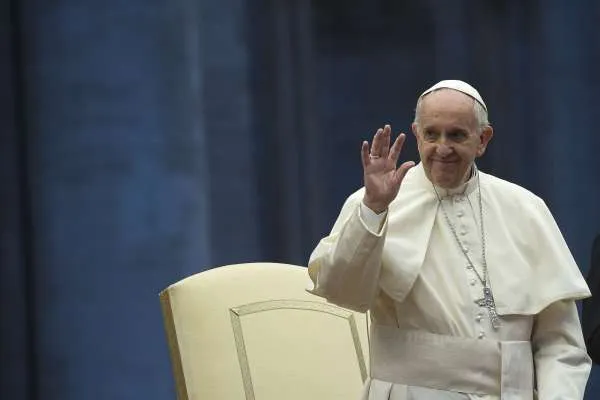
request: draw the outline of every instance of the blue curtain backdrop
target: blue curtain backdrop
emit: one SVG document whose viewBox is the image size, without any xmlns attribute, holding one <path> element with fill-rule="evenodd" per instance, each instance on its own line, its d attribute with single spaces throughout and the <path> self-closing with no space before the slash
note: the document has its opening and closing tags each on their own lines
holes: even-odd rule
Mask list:
<svg viewBox="0 0 600 400">
<path fill-rule="evenodd" d="M 157 295 L 162 288 L 192 273 L 228 263 L 267 260 L 305 264 L 312 247 L 328 231 L 345 197 L 361 185 L 360 143 L 386 122 L 397 131 L 408 131 L 417 95 L 439 79 L 457 78 L 472 82 L 485 97 L 497 134 L 479 167 L 534 191 L 548 202 L 583 272 L 587 271 L 592 238 L 600 231 L 600 136 L 596 131 L 600 82 L 600 38 L 595 29 L 600 17 L 598 1 L 356 0 L 332 1 L 282 0 L 11 0 L 0 4 L 0 351 L 0 398 L 35 400 L 171 399 L 174 391 Z M 594 370 L 587 399 L 600 398 L 600 379 Z M 416 148 L 411 137 L 402 158 L 417 159 Z"/>
</svg>

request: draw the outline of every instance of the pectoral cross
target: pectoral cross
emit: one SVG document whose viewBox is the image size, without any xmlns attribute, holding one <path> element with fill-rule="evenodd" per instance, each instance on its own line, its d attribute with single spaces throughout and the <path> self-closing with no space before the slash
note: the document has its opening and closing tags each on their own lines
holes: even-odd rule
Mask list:
<svg viewBox="0 0 600 400">
<path fill-rule="evenodd" d="M 487 307 L 492 327 L 496 330 L 500 327 L 500 319 L 497 313 L 496 307 L 491 288 L 487 287 L 483 287 L 483 298 L 475 301 L 478 306 L 483 307 Z"/>
</svg>

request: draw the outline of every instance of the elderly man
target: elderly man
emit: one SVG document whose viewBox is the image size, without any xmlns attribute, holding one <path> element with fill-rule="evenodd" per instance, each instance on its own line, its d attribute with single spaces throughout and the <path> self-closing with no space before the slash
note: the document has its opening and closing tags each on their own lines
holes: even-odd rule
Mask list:
<svg viewBox="0 0 600 400">
<path fill-rule="evenodd" d="M 536 398 L 547 400 L 582 399 L 592 363 L 586 353 L 575 301 L 589 296 L 589 290 L 549 210 L 541 199 L 523 188 L 479 171 L 474 160 L 483 155 L 493 135 L 484 101 L 473 87 L 462 81 L 442 81 L 425 91 L 418 99 L 412 130 L 417 140 L 421 163 L 406 162 L 396 167 L 406 135 L 402 134 L 392 143 L 390 126 L 378 130 L 371 143 L 363 142 L 361 154 L 365 185 L 347 199 L 329 236 L 322 239 L 310 257 L 309 274 L 314 284 L 312 292 L 338 305 L 371 314 L 370 341 L 371 369 L 363 398 L 371 400 L 438 399 L 497 399 L 526 400 Z"/>
</svg>

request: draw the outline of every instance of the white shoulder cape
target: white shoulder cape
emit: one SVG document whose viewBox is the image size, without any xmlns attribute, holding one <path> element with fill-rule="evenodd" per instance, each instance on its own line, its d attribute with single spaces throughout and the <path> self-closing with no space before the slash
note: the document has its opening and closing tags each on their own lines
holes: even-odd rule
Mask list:
<svg viewBox="0 0 600 400">
<path fill-rule="evenodd" d="M 581 299 L 590 296 L 590 291 L 555 221 L 543 200 L 521 187 L 480 171 L 480 179 L 486 242 L 486 255 L 490 280 L 493 290 L 498 313 L 502 315 L 518 314 L 535 315 L 555 301 L 566 299 Z M 382 267 L 379 285 L 394 300 L 402 302 L 410 291 L 422 266 L 439 204 L 431 183 L 426 177 L 422 165 L 418 164 L 407 173 L 397 197 L 389 207 L 386 238 L 382 258 Z M 348 198 L 346 206 L 363 199 L 364 187 Z"/>
</svg>

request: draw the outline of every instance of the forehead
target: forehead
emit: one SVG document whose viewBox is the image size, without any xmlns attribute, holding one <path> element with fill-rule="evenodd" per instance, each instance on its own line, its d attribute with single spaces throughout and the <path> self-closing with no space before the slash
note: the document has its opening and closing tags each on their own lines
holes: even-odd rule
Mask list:
<svg viewBox="0 0 600 400">
<path fill-rule="evenodd" d="M 426 125 L 448 124 L 465 127 L 472 128 L 476 127 L 476 118 L 474 108 L 474 100 L 469 96 L 461 92 L 450 89 L 440 89 L 429 94 L 422 98 L 419 113 L 419 118 L 422 125 Z"/>
</svg>

